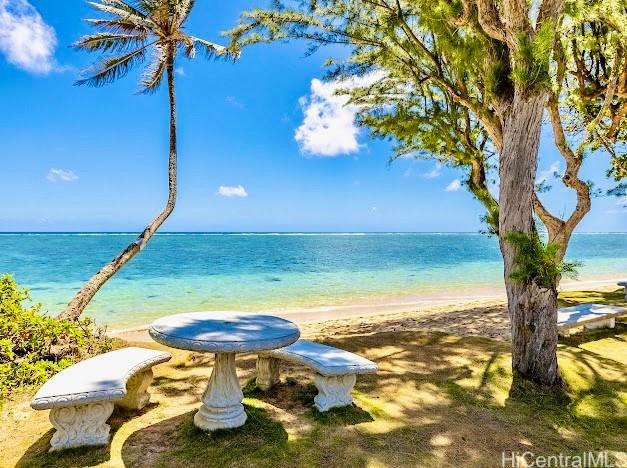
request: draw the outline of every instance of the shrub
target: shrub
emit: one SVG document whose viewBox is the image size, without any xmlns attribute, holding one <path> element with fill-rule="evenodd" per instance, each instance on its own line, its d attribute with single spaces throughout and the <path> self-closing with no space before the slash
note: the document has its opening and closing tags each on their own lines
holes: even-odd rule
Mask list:
<svg viewBox="0 0 627 468">
<path fill-rule="evenodd" d="M 110 350 L 112 341 L 104 335 L 104 329 L 98 327 L 88 318 L 77 321 L 60 320 L 40 313 L 41 305 L 26 305 L 31 302 L 28 290 L 19 286 L 10 275 L 6 274 L 0 277 L 0 397 L 17 389 L 41 384 L 55 373 L 77 361 Z"/>
</svg>

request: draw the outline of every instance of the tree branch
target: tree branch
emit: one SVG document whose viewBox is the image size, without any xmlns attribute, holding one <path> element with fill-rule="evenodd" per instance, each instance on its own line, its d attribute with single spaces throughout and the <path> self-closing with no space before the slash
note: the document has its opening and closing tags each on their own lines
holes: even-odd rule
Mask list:
<svg viewBox="0 0 627 468">
<path fill-rule="evenodd" d="M 483 30 L 489 37 L 502 42 L 507 43 L 507 38 L 505 32 L 505 26 L 501 19 L 497 8 L 493 0 L 477 0 L 477 8 L 479 24 Z"/>
<path fill-rule="evenodd" d="M 549 97 L 547 108 L 554 135 L 555 144 L 566 162 L 566 168 L 562 180 L 565 186 L 576 191 L 577 201 L 575 208 L 568 219 L 564 221 L 550 213 L 543 205 L 535 192 L 533 202 L 535 211 L 547 228 L 549 236 L 549 241 L 557 243 L 559 247 L 556 257 L 559 262 L 563 259 L 571 235 L 579 223 L 590 210 L 591 206 L 590 189 L 587 183 L 579 178 L 579 173 L 583 160 L 582 155 L 574 152 L 568 144 L 559 112 L 559 106 L 557 96 L 553 94 Z"/>
<path fill-rule="evenodd" d="M 561 11 L 562 11 L 564 0 L 543 0 L 541 4 L 539 9 L 538 18 L 536 24 L 536 31 L 544 24 L 548 21 L 556 22 Z"/>
</svg>

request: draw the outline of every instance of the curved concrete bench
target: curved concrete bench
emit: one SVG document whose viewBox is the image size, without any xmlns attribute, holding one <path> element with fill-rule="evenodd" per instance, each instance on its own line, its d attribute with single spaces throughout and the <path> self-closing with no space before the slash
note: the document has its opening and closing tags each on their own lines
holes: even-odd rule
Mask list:
<svg viewBox="0 0 627 468">
<path fill-rule="evenodd" d="M 627 314 L 627 308 L 609 305 L 590 303 L 586 303 L 570 307 L 558 308 L 558 328 L 561 334 L 568 335 L 571 329 L 583 327 L 584 329 L 605 328 L 614 328 L 616 318 Z"/>
<path fill-rule="evenodd" d="M 113 412 L 114 404 L 130 409 L 141 409 L 149 402 L 150 394 L 146 391 L 153 378 L 152 366 L 167 361 L 171 358 L 170 353 L 135 347 L 129 347 L 96 356 L 73 365 L 56 374 L 39 389 L 31 403 L 32 408 L 38 410 L 51 409 L 49 417 L 56 430 L 51 440 L 51 451 L 86 445 L 108 445 L 110 427 L 105 423 Z"/>
<path fill-rule="evenodd" d="M 353 353 L 307 340 L 300 340 L 289 346 L 265 352 L 259 354 L 257 362 L 257 369 L 258 373 L 256 382 L 258 387 L 263 390 L 268 390 L 279 381 L 280 360 L 283 360 L 307 366 L 316 372 L 314 381 L 319 392 L 314 399 L 314 404 L 317 409 L 323 412 L 334 407 L 346 406 L 352 404 L 351 392 L 356 381 L 356 374 L 375 373 L 378 368 L 374 362 Z"/>
</svg>

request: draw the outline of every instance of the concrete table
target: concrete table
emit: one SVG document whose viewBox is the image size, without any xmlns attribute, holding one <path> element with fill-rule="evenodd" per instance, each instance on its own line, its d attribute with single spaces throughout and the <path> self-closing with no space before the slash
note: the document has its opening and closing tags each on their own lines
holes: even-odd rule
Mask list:
<svg viewBox="0 0 627 468">
<path fill-rule="evenodd" d="M 243 395 L 236 375 L 235 360 L 236 353 L 257 352 L 280 348 L 291 344 L 298 340 L 300 333 L 298 327 L 290 321 L 277 317 L 266 315 L 226 312 L 199 312 L 173 315 L 161 318 L 152 323 L 149 329 L 150 336 L 156 341 L 170 347 L 187 350 L 215 353 L 215 363 L 205 391 L 202 397 L 202 405 L 194 417 L 195 425 L 204 430 L 241 427 L 247 419 L 242 403 Z"/>
</svg>

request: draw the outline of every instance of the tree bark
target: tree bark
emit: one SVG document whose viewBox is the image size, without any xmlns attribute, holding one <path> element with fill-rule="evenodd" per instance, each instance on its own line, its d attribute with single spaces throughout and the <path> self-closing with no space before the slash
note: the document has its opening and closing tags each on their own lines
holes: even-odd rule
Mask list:
<svg viewBox="0 0 627 468">
<path fill-rule="evenodd" d="M 522 283 L 513 280 L 511 276 L 519 267 L 516 260 L 518 248 L 506 239 L 508 233 L 521 232 L 529 236 L 536 234 L 533 216 L 533 198 L 542 116 L 547 94 L 527 96 L 523 91 L 516 90 L 510 109 L 503 120 L 504 144 L 500 159 L 499 228 L 500 246 L 504 261 L 504 273 L 512 335 L 512 363 L 514 378 L 513 390 L 522 381 L 528 381 L 547 387 L 560 387 L 562 383 L 557 364 L 557 290 L 555 284 L 548 287 L 537 284 L 533 279 Z"/>
<path fill-rule="evenodd" d="M 549 240 L 559 246 L 556 256 L 556 261 L 563 261 L 572 234 L 580 222 L 591 209 L 591 201 L 590 188 L 586 182 L 580 178 L 579 174 L 583 161 L 585 141 L 577 151 L 573 151 L 567 141 L 559 111 L 558 97 L 553 93 L 548 100 L 547 110 L 553 129 L 555 144 L 566 162 L 566 168 L 562 180 L 565 186 L 574 190 L 577 197 L 575 209 L 567 219 L 563 220 L 551 214 L 544 206 L 536 193 L 534 197 L 534 208 L 537 214 L 548 230 Z"/>
<path fill-rule="evenodd" d="M 116 257 L 101 269 L 87 281 L 66 307 L 64 311 L 58 315 L 58 319 L 77 320 L 85 308 L 101 287 L 127 263 L 144 248 L 150 239 L 172 212 L 175 206 L 177 194 L 177 152 L 176 129 L 176 108 L 174 74 L 174 55 L 170 52 L 167 63 L 167 73 L 169 100 L 169 118 L 170 122 L 169 131 L 168 189 L 168 199 L 164 208 L 146 227 L 139 236 Z"/>
</svg>

